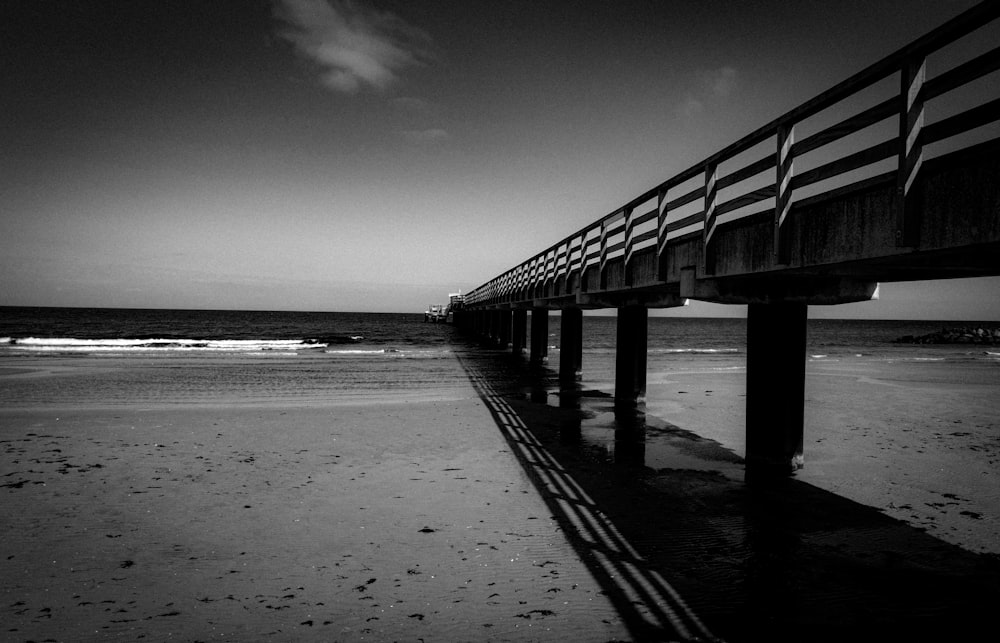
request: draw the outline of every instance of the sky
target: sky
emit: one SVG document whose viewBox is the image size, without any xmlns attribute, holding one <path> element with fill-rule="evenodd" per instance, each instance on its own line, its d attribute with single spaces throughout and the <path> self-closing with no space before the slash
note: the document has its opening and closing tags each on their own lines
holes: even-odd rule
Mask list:
<svg viewBox="0 0 1000 643">
<path fill-rule="evenodd" d="M 617 1 L 169 0 L 146 1 L 0 0 L 0 224 L 0 305 L 414 312 L 446 299 L 447 292 L 470 290 L 969 8 L 972 0 L 872 2 L 868 0 Z M 832 307 L 813 316 L 1000 320 L 1000 278 L 882 285 L 880 301 Z M 740 315 L 743 308 L 694 303 L 675 315 Z"/>
</svg>

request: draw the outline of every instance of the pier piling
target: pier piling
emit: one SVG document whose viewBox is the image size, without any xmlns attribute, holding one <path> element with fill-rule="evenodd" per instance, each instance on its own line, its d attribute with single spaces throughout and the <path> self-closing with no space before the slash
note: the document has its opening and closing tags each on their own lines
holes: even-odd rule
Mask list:
<svg viewBox="0 0 1000 643">
<path fill-rule="evenodd" d="M 509 310 L 498 310 L 499 320 L 499 347 L 504 350 L 506 350 L 510 347 L 511 341 L 512 324 L 511 311 Z"/>
<path fill-rule="evenodd" d="M 531 317 L 530 364 L 541 365 L 547 361 L 548 349 L 548 309 L 539 307 L 533 307 Z"/>
<path fill-rule="evenodd" d="M 523 309 L 514 309 L 512 316 L 512 335 L 511 339 L 512 345 L 512 352 L 516 355 L 522 355 L 527 345 L 527 310 Z"/>
<path fill-rule="evenodd" d="M 747 317 L 746 480 L 750 482 L 786 477 L 803 466 L 803 429 L 807 304 L 800 303 L 772 303 L 768 304 L 749 304 Z"/>
<path fill-rule="evenodd" d="M 644 401 L 646 391 L 647 339 L 648 311 L 645 306 L 626 306 L 618 308 L 615 385 L 615 408 L 631 411 Z"/>
<path fill-rule="evenodd" d="M 497 311 L 493 310 L 490 310 L 486 312 L 487 318 L 487 327 L 486 338 L 488 345 L 492 346 L 497 343 L 498 331 L 498 320 Z"/>
<path fill-rule="evenodd" d="M 561 311 L 560 358 L 559 377 L 562 382 L 572 382 L 580 379 L 582 372 L 582 353 L 583 343 L 582 310 L 578 308 L 568 308 Z"/>
</svg>

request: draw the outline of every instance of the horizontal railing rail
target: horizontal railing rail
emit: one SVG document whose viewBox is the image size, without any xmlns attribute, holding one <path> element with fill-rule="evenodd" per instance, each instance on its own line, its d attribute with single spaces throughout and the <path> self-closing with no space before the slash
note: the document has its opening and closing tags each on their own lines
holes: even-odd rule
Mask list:
<svg viewBox="0 0 1000 643">
<path fill-rule="evenodd" d="M 1000 121 L 1000 97 L 989 97 L 957 113 L 925 125 L 925 104 L 965 87 L 1000 68 L 1000 47 L 995 47 L 926 80 L 926 59 L 930 56 L 1000 17 L 1000 2 L 986 0 L 920 38 L 647 191 L 470 292 L 465 299 L 467 306 L 529 301 L 544 297 L 542 290 L 561 283 L 565 295 L 569 282 L 597 268 L 603 278 L 609 262 L 622 260 L 626 269 L 637 251 L 652 248 L 663 257 L 672 238 L 701 233 L 705 274 L 713 274 L 713 238 L 719 224 L 771 209 L 774 219 L 774 264 L 787 265 L 788 245 L 783 236 L 790 207 L 841 193 L 850 188 L 896 176 L 901 205 L 897 218 L 897 241 L 900 246 L 917 246 L 911 198 L 919 182 L 925 147 Z M 795 129 L 811 118 L 839 107 L 848 99 L 862 98 L 861 93 L 872 89 L 897 74 L 900 82 L 890 95 L 795 142 Z M 884 126 L 894 118 L 898 125 L 893 136 L 868 134 L 880 141 L 858 149 L 847 144 L 849 138 L 869 128 Z M 775 151 L 733 168 L 722 168 L 770 141 Z M 824 161 L 796 174 L 793 162 L 825 151 Z M 761 186 L 760 177 L 770 171 L 774 175 Z M 882 165 L 895 158 L 896 164 L 889 172 Z M 849 175 L 861 171 L 869 173 L 860 179 Z M 833 150 L 836 145 L 851 147 L 849 151 Z M 758 184 L 741 186 L 757 178 Z M 1000 83 L 991 85 L 995 94 Z"/>
</svg>

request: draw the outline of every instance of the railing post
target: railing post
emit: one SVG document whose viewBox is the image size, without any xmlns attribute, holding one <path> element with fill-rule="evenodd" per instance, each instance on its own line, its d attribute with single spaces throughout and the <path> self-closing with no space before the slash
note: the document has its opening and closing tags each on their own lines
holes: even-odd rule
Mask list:
<svg viewBox="0 0 1000 643">
<path fill-rule="evenodd" d="M 714 161 L 706 165 L 705 176 L 705 218 L 703 232 L 703 272 L 707 275 L 715 275 L 716 265 L 713 238 L 716 228 L 717 218 L 716 213 L 718 161 Z"/>
<path fill-rule="evenodd" d="M 545 264 L 545 256 L 541 255 L 537 260 L 536 265 L 537 270 L 536 271 L 535 285 L 532 294 L 532 298 L 535 299 L 542 298 L 544 290 Z"/>
<path fill-rule="evenodd" d="M 532 299 L 536 298 L 536 280 L 538 268 L 538 258 L 536 257 L 530 260 L 530 265 L 528 273 L 527 286 L 527 298 Z"/>
<path fill-rule="evenodd" d="M 792 205 L 792 191 L 791 182 L 794 172 L 792 148 L 794 143 L 794 124 L 780 125 L 777 131 L 777 142 L 776 203 L 774 221 L 774 255 L 776 264 L 785 265 L 790 262 L 791 256 L 788 237 L 788 229 L 784 226 Z"/>
<path fill-rule="evenodd" d="M 567 263 L 565 281 L 565 294 L 572 294 L 574 289 L 572 282 L 573 276 L 581 270 L 582 258 L 578 261 L 574 257 L 577 253 L 581 251 L 582 239 L 574 235 L 574 237 L 568 246 Z M 575 245 L 579 239 L 580 245 Z M 577 288 L 579 291 L 579 281 Z"/>
<path fill-rule="evenodd" d="M 662 189 L 658 191 L 657 249 L 658 279 L 666 282 L 669 269 L 666 248 L 667 248 L 668 194 L 668 189 Z"/>
<path fill-rule="evenodd" d="M 556 257 L 555 270 L 553 280 L 553 296 L 557 296 L 561 294 L 566 294 L 565 292 L 568 287 L 569 259 L 571 240 L 567 240 L 559 245 L 556 252 Z M 563 286 L 561 292 L 559 286 L 561 278 Z"/>
<path fill-rule="evenodd" d="M 923 87 L 926 74 L 926 58 L 922 56 L 918 59 L 906 61 L 901 70 L 901 108 L 899 120 L 900 126 L 900 145 L 897 187 L 897 219 L 896 242 L 897 246 L 913 247 L 919 245 L 919 232 L 922 204 L 922 192 L 920 182 L 920 173 L 923 159 L 922 138 L 921 133 L 924 122 L 924 96 Z"/>
<path fill-rule="evenodd" d="M 587 229 L 583 234 L 581 241 L 581 248 L 580 285 L 579 289 L 581 293 L 588 292 L 587 274 L 589 263 L 588 257 L 590 248 L 591 236 L 591 229 Z"/>
<path fill-rule="evenodd" d="M 545 267 L 542 290 L 544 296 L 548 297 L 553 295 L 552 287 L 554 283 L 555 275 L 556 251 L 550 250 L 545 252 Z"/>
<path fill-rule="evenodd" d="M 602 291 L 607 288 L 605 269 L 605 265 L 607 260 L 608 248 L 607 238 L 608 222 L 607 218 L 601 221 L 600 247 L 599 268 L 599 287 Z"/>
<path fill-rule="evenodd" d="M 623 269 L 625 286 L 631 287 L 633 284 L 629 267 L 633 251 L 633 224 L 635 209 L 631 207 L 625 209 L 624 217 L 625 231 L 625 243 Z"/>
</svg>

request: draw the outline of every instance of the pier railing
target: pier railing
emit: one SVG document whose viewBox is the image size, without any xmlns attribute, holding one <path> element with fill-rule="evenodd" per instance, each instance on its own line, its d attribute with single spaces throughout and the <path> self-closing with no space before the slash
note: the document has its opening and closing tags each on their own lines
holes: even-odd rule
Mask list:
<svg viewBox="0 0 1000 643">
<path fill-rule="evenodd" d="M 896 183 L 896 245 L 911 248 L 919 244 L 920 185 L 925 157 L 971 147 L 968 135 L 1000 121 L 1000 82 L 985 78 L 1000 69 L 1000 48 L 995 37 L 965 44 L 979 52 L 928 78 L 927 59 L 1000 18 L 1000 2 L 988 0 L 712 155 L 633 198 L 617 209 L 473 290 L 464 298 L 467 306 L 522 303 L 568 292 L 569 284 L 589 282 L 591 292 L 633 288 L 629 267 L 638 253 L 656 253 L 656 275 L 643 277 L 642 287 L 666 283 L 669 246 L 674 239 L 701 236 L 701 275 L 714 275 L 715 236 L 720 224 L 769 211 L 773 220 L 773 252 L 770 268 L 779 267 L 789 262 L 788 220 L 793 207 L 804 207 L 872 184 Z M 624 264 L 624 280 L 608 285 L 605 269 L 611 261 Z M 946 115 L 929 123 L 925 108 L 931 101 Z M 597 269 L 599 278 L 582 278 Z"/>
</svg>

